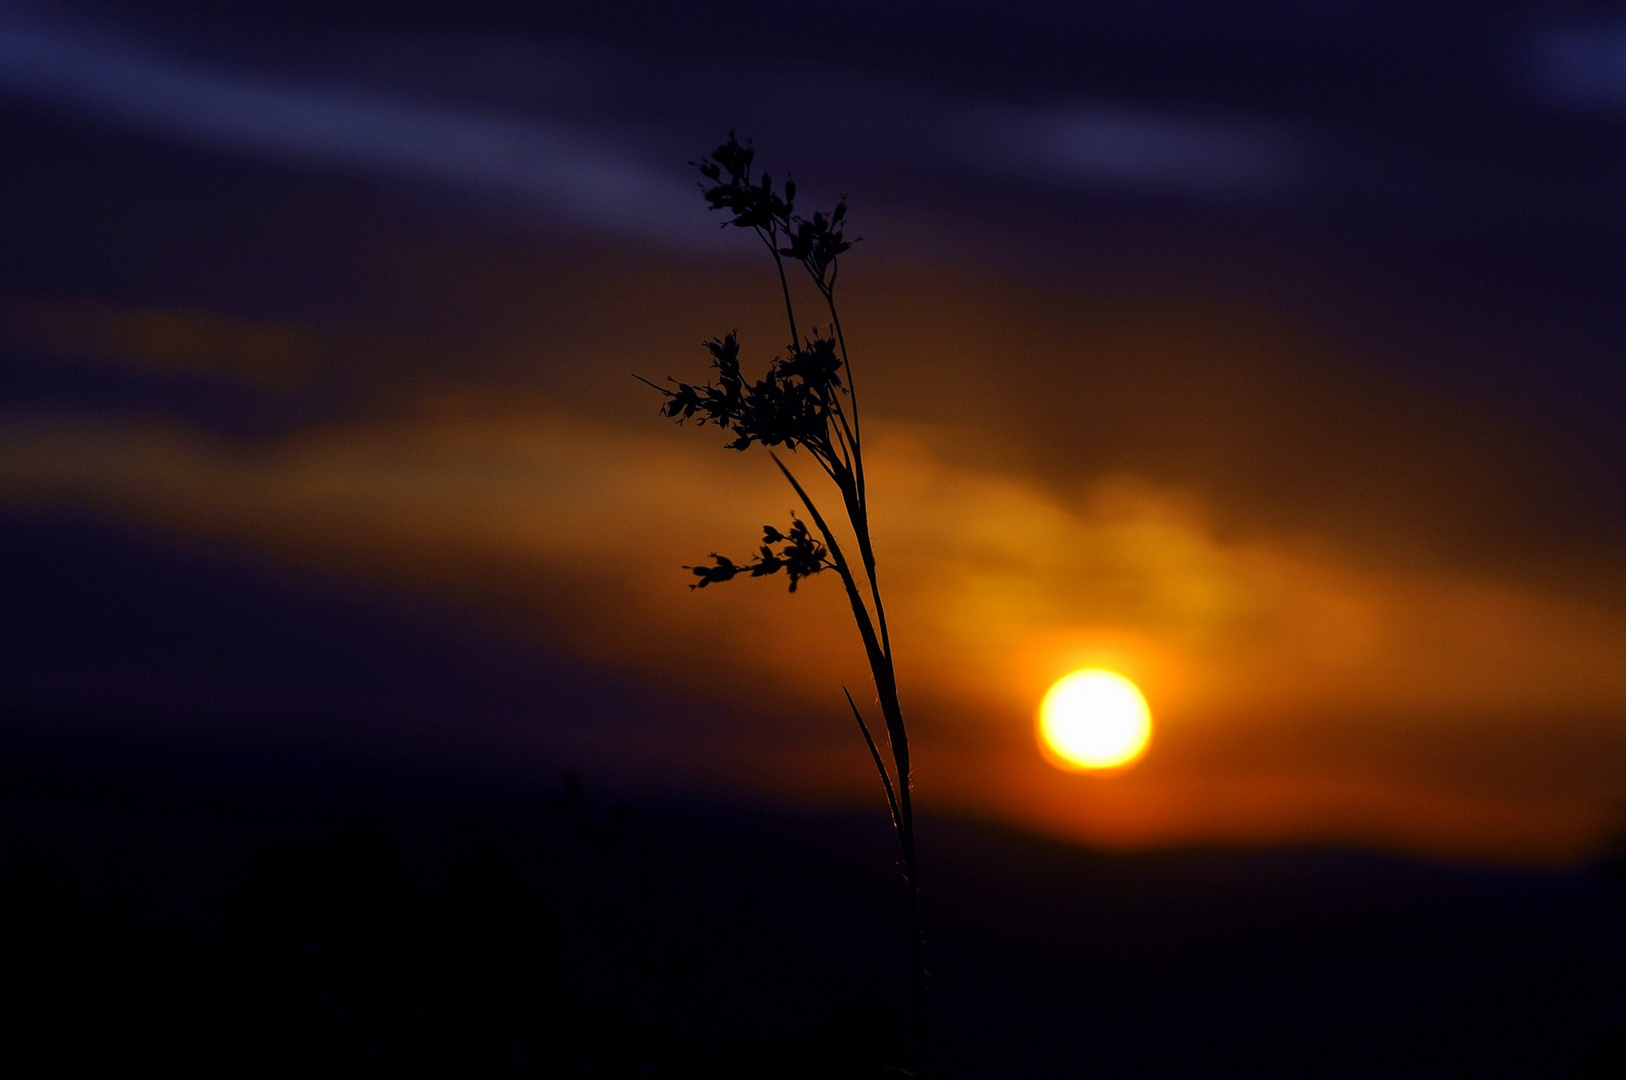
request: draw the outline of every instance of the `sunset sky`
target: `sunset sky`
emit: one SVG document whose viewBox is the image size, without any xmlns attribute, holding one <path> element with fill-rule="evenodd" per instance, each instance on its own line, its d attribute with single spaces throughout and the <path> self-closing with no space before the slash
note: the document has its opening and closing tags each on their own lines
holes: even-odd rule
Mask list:
<svg viewBox="0 0 1626 1080">
<path fill-rule="evenodd" d="M 497 770 L 577 768 L 620 785 L 800 802 L 883 805 L 840 687 L 867 698 L 867 668 L 835 580 L 690 590 L 683 565 L 750 546 L 795 500 L 763 453 L 731 454 L 713 428 L 673 428 L 635 375 L 704 377 L 703 340 L 735 328 L 758 369 L 783 343 L 776 279 L 750 239 L 707 218 L 688 163 L 736 129 L 777 177 L 790 167 L 810 208 L 847 194 L 859 243 L 843 262 L 844 322 L 863 389 L 875 531 L 923 805 L 1117 849 L 1199 843 L 1346 843 L 1443 856 L 1549 861 L 1592 852 L 1626 805 L 1626 13 L 1602 4 L 1280 3 L 1265 0 L 783 5 L 362 4 L 22 3 L 0 1 L 0 546 L 6 553 L 0 697 L 15 728 L 453 759 Z M 1034 710 L 1048 685 L 1081 666 L 1121 671 L 1145 691 L 1156 727 L 1145 758 L 1111 777 L 1058 772 L 1034 745 Z"/>
</svg>

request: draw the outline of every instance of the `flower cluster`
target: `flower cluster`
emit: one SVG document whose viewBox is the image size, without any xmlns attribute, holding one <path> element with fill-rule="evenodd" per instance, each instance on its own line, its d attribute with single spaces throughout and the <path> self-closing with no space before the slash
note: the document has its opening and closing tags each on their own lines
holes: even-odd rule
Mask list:
<svg viewBox="0 0 1626 1080">
<path fill-rule="evenodd" d="M 696 165 L 706 182 L 700 186 L 710 209 L 726 211 L 730 216 L 723 225 L 757 229 L 777 254 L 800 262 L 823 291 L 833 286 L 838 257 L 852 247 L 842 234 L 847 210 L 844 196 L 829 213 L 818 211 L 808 218 L 795 214 L 796 183 L 788 177 L 777 193 L 771 176 L 767 172 L 753 178 L 752 171 L 755 150 L 748 142 L 742 145 L 731 132 L 729 139 Z"/>
<path fill-rule="evenodd" d="M 764 537 L 758 553 L 750 562 L 740 564 L 714 552 L 710 556 L 715 565 L 685 567 L 699 579 L 691 588 L 699 589 L 713 583 L 727 582 L 743 572 L 752 577 L 770 576 L 783 570 L 789 577 L 789 591 L 795 592 L 800 579 L 834 567 L 823 544 L 812 536 L 804 522 L 793 517 L 788 535 L 769 525 L 763 527 Z"/>
<path fill-rule="evenodd" d="M 841 387 L 841 361 L 832 340 L 816 336 L 787 356 L 771 360 L 766 378 L 750 383 L 741 372 L 737 335 L 733 333 L 705 343 L 718 376 L 713 383 L 697 386 L 671 380 L 677 389 L 655 387 L 668 398 L 661 413 L 680 422 L 692 418 L 727 429 L 735 436 L 728 448 L 742 451 L 754 444 L 794 448 L 805 446 L 822 456 L 835 453 L 830 428 L 835 397 Z"/>
<path fill-rule="evenodd" d="M 844 384 L 845 348 L 833 298 L 838 258 L 852 246 L 844 237 L 845 203 L 807 218 L 795 213 L 796 184 L 788 178 L 778 190 L 769 174 L 753 175 L 754 149 L 731 136 L 696 165 L 705 181 L 700 186 L 709 207 L 727 213 L 727 225 L 752 229 L 764 243 L 779 270 L 790 334 L 789 349 L 770 360 L 764 379 L 750 380 L 742 372 L 739 340 L 734 332 L 702 343 L 711 355 L 714 381 L 699 385 L 668 379 L 666 387 L 643 380 L 665 396 L 661 414 L 680 423 L 692 419 L 724 429 L 732 436 L 727 448 L 742 451 L 754 446 L 808 450 L 840 489 L 849 511 L 863 515 L 863 483 L 856 415 L 849 384 Z M 842 554 L 826 532 L 824 544 L 812 537 L 803 523 L 796 520 L 789 535 L 767 528 L 762 553 L 743 564 L 713 553 L 713 566 L 689 567 L 700 580 L 693 588 L 730 580 L 742 573 L 762 577 L 786 569 L 794 592 L 799 579 L 827 567 L 841 569 Z M 829 333 L 800 331 L 783 269 L 787 260 L 803 265 L 830 314 Z M 860 540 L 866 567 L 870 565 L 867 531 Z"/>
</svg>

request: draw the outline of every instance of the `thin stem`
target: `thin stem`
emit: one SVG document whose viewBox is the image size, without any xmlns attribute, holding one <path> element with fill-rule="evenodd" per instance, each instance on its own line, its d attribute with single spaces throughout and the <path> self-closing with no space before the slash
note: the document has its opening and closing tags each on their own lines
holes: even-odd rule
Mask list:
<svg viewBox="0 0 1626 1080">
<path fill-rule="evenodd" d="M 849 398 L 853 401 L 853 427 L 856 432 L 859 425 L 859 417 L 856 390 L 850 360 L 845 342 L 837 308 L 834 299 L 833 278 L 829 287 L 821 287 L 819 291 L 824 298 L 831 316 L 832 326 L 835 332 L 844 368 L 847 372 Z"/>
<path fill-rule="evenodd" d="M 857 721 L 873 760 L 882 780 L 895 830 L 902 830 L 898 804 L 894 791 L 892 780 L 870 731 L 847 688 L 843 685 L 843 691 Z"/>
<path fill-rule="evenodd" d="M 853 447 L 851 472 L 854 478 L 855 499 L 849 500 L 847 510 L 857 538 L 861 558 L 870 586 L 882 643 L 887 656 L 891 655 L 889 633 L 876 575 L 874 556 L 868 529 L 866 484 L 859 431 L 860 421 L 855 379 L 834 297 L 833 274 L 831 283 L 827 286 L 820 282 L 819 289 L 827 304 L 847 378 L 848 394 L 852 407 L 850 436 Z M 844 429 L 847 424 L 845 416 L 839 414 Z"/>
<path fill-rule="evenodd" d="M 758 234 L 762 236 L 774 260 L 779 279 L 790 328 L 790 345 L 793 351 L 800 347 L 800 336 L 794 314 L 793 305 L 783 264 L 783 259 L 773 238 L 774 234 L 771 229 L 766 231 L 758 227 Z"/>
<path fill-rule="evenodd" d="M 834 394 L 827 401 L 828 414 L 836 418 L 838 424 L 830 429 L 834 435 L 834 443 L 841 452 L 842 461 L 850 474 L 857 449 L 850 430 L 842 413 L 839 400 Z"/>
<path fill-rule="evenodd" d="M 853 453 L 856 458 L 858 451 L 858 442 L 855 430 L 849 426 L 845 413 L 840 404 L 839 397 L 832 396 L 830 403 L 830 414 L 835 417 L 838 425 L 836 429 L 837 435 L 844 441 L 853 448 Z M 842 365 L 846 367 L 845 360 Z"/>
<path fill-rule="evenodd" d="M 856 444 L 860 438 L 860 414 L 854 374 L 844 337 L 838 310 L 834 300 L 834 271 L 830 283 L 819 290 L 825 299 L 831 318 L 847 379 L 848 396 L 852 404 L 851 430 Z M 866 494 L 862 469 L 856 470 L 859 495 L 861 499 Z"/>
<path fill-rule="evenodd" d="M 926 1005 L 926 972 L 920 915 L 918 873 L 912 805 L 912 776 L 908 743 L 890 654 L 883 650 L 850 568 L 832 531 L 803 487 L 776 454 L 769 454 L 795 491 L 822 534 L 847 593 L 870 664 L 891 745 L 897 777 L 898 833 L 908 896 L 913 976 L 911 1027 L 916 1054 L 924 1044 Z M 858 532 L 861 542 L 867 538 L 867 530 Z"/>
<path fill-rule="evenodd" d="M 840 452 L 840 458 L 844 473 L 852 475 L 854 457 L 852 445 L 849 439 L 841 430 L 837 429 L 836 434 L 835 446 Z"/>
<path fill-rule="evenodd" d="M 885 679 L 877 678 L 878 695 L 891 740 L 895 767 L 898 775 L 899 839 L 908 895 L 912 981 L 911 1033 L 917 1064 L 925 1046 L 927 973 L 925 965 L 924 939 L 920 910 L 920 893 L 912 803 L 912 773 L 908 743 L 889 655 L 883 659 L 887 669 Z"/>
<path fill-rule="evenodd" d="M 887 656 L 891 657 L 890 639 L 884 607 L 879 588 L 874 554 L 868 526 L 868 515 L 867 502 L 862 491 L 862 455 L 855 455 L 854 482 L 854 495 L 848 505 L 849 518 L 852 522 L 866 576 L 869 581 L 883 648 Z"/>
<path fill-rule="evenodd" d="M 846 591 L 874 674 L 880 679 L 882 663 L 886 663 L 886 670 L 890 675 L 890 665 L 881 649 L 870 614 L 865 606 L 848 563 L 833 532 L 829 527 L 820 511 L 800 483 L 775 453 L 769 455 L 791 485 L 821 532 Z M 888 734 L 895 742 L 897 737 L 892 730 L 892 721 L 888 717 Z M 878 681 L 878 692 L 882 689 Z"/>
</svg>

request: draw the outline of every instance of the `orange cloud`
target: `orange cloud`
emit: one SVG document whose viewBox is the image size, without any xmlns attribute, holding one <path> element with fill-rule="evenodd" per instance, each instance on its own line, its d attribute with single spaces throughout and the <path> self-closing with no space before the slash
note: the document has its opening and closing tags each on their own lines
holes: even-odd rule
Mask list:
<svg viewBox="0 0 1626 1080">
<path fill-rule="evenodd" d="M 248 321 L 203 311 L 129 308 L 80 300 L 35 300 L 15 302 L 0 311 L 0 333 L 14 346 L 47 356 L 120 368 L 151 376 L 199 375 L 232 380 L 264 391 L 285 391 L 299 388 L 310 379 L 319 349 L 310 333 L 292 324 Z"/>
<path fill-rule="evenodd" d="M 919 737 L 922 797 L 930 804 L 989 814 L 1104 844 L 1343 839 L 1438 850 L 1554 857 L 1579 850 L 1609 804 L 1626 796 L 1626 743 L 1614 733 L 1626 708 L 1626 617 L 1605 607 L 1471 574 L 1365 567 L 1328 542 L 1305 536 L 1226 538 L 1200 499 L 1129 475 L 1081 479 L 1070 494 L 1010 468 L 973 468 L 954 460 L 955 429 L 874 421 L 871 481 L 881 568 Z M 12 501 L 86 505 L 460 597 L 580 651 L 762 717 L 760 731 L 738 733 L 733 780 L 845 798 L 865 789 L 862 753 L 821 755 L 819 739 L 850 739 L 836 686 L 863 687 L 866 671 L 837 591 L 819 581 L 792 597 L 761 581 L 690 593 L 680 566 L 713 550 L 746 552 L 764 521 L 782 524 L 793 502 L 763 458 L 717 453 L 715 436 L 594 420 L 543 399 L 440 397 L 410 416 L 341 424 L 247 451 L 166 426 L 130 426 L 72 416 L 14 417 L 0 424 L 0 494 Z M 1111 780 L 1063 777 L 1044 766 L 1031 742 L 1032 711 L 1049 680 L 1085 664 L 1118 668 L 1146 689 L 1159 727 L 1141 766 Z M 785 771 L 786 740 L 817 767 Z"/>
</svg>

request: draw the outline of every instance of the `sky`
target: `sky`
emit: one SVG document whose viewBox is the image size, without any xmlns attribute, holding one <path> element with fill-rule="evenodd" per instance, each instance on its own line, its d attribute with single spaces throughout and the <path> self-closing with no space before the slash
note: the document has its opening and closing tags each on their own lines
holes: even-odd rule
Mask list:
<svg viewBox="0 0 1626 1080">
<path fill-rule="evenodd" d="M 1156 2 L 765 5 L 300 3 L 215 7 L 178 1 L 0 5 L 0 545 L 10 552 L 0 696 L 13 726 L 243 745 L 338 747 L 537 771 L 564 762 L 627 785 L 798 802 L 882 805 L 840 687 L 866 700 L 868 672 L 834 580 L 690 590 L 683 565 L 749 546 L 794 503 L 766 456 L 727 452 L 715 430 L 671 427 L 635 376 L 702 378 L 705 339 L 737 328 L 749 364 L 765 365 L 782 336 L 776 279 L 749 239 L 708 219 L 688 163 L 737 130 L 776 176 L 793 171 L 807 207 L 847 197 L 859 242 L 842 262 L 843 320 L 864 394 L 875 533 L 923 805 L 1114 849 L 1196 844 L 1348 844 L 1460 858 L 1562 861 L 1594 850 L 1626 804 L 1626 374 L 1619 347 L 1626 329 L 1626 8 L 1603 4 Z M 1154 743 L 1136 767 L 1107 777 L 1057 772 L 1033 743 L 1034 709 L 1056 677 L 1094 665 L 1134 678 L 1153 708 Z"/>
</svg>

